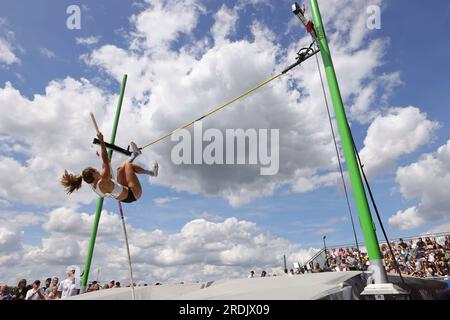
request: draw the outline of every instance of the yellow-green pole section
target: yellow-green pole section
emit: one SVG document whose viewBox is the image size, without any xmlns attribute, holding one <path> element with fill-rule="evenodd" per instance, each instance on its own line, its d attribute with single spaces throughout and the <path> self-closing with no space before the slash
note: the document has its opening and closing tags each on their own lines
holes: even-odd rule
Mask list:
<svg viewBox="0 0 450 320">
<path fill-rule="evenodd" d="M 103 204 L 104 197 L 99 197 L 97 202 L 97 206 L 89 244 L 81 285 L 81 293 L 85 292 L 87 286 L 91 263 L 93 255 L 97 233 Z M 125 74 L 122 81 L 121 86 L 119 100 L 117 105 L 113 128 L 111 137 L 110 144 L 114 144 L 117 132 L 121 110 L 123 100 L 124 96 L 127 79 L 127 75 Z M 109 159 L 111 159 L 113 151 L 110 149 L 108 153 Z"/>
<path fill-rule="evenodd" d="M 317 0 L 309 0 L 313 19 L 314 26 L 324 65 L 327 79 L 342 143 L 345 158 L 353 191 L 359 218 L 371 266 L 375 273 L 374 278 L 376 283 L 383 283 L 387 282 L 386 270 L 385 271 L 374 224 L 370 211 L 368 202 L 361 176 L 360 169 L 357 160 L 350 129 L 346 115 L 334 67 Z"/>
</svg>

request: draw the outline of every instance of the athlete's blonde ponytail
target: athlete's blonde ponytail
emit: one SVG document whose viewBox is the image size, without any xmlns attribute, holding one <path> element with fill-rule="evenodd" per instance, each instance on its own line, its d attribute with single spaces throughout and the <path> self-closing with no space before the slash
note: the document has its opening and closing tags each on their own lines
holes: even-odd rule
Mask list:
<svg viewBox="0 0 450 320">
<path fill-rule="evenodd" d="M 70 174 L 66 169 L 61 179 L 61 183 L 65 188 L 68 194 L 72 193 L 76 190 L 80 189 L 82 184 L 83 179 L 81 174 L 77 175 Z"/>
</svg>

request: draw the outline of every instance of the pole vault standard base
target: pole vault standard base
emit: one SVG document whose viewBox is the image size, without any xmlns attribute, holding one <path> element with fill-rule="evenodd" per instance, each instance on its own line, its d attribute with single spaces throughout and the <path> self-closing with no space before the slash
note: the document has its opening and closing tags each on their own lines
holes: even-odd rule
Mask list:
<svg viewBox="0 0 450 320">
<path fill-rule="evenodd" d="M 367 298 L 367 300 L 409 300 L 410 292 L 392 283 L 379 283 L 375 284 L 368 284 L 360 295 Z"/>
<path fill-rule="evenodd" d="M 392 283 L 389 283 L 388 278 L 386 272 L 381 272 L 385 270 L 385 265 L 383 259 L 377 259 L 375 260 L 370 260 L 370 265 L 368 271 L 369 276 L 367 280 L 367 285 L 361 293 L 362 297 L 368 300 L 408 300 L 409 298 L 410 292 Z"/>
</svg>

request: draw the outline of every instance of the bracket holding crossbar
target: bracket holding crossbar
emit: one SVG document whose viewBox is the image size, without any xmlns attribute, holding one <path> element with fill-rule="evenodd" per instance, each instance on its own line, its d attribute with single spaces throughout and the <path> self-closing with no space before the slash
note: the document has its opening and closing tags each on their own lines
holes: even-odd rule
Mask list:
<svg viewBox="0 0 450 320">
<path fill-rule="evenodd" d="M 306 49 L 301 49 L 305 51 L 303 52 L 298 54 L 296 62 L 289 66 L 280 73 L 284 74 L 288 72 L 292 69 L 299 65 L 319 52 L 321 51 L 318 49 L 312 50 L 314 49 L 308 48 L 304 48 Z"/>
<path fill-rule="evenodd" d="M 127 147 L 127 149 L 122 148 L 113 144 L 110 144 L 105 142 L 105 144 L 106 148 L 110 149 L 119 153 L 123 154 L 127 156 L 131 156 L 132 154 L 133 153 L 129 150 L 130 148 L 130 146 Z M 101 145 L 99 139 L 95 138 L 94 137 L 93 144 Z"/>
</svg>

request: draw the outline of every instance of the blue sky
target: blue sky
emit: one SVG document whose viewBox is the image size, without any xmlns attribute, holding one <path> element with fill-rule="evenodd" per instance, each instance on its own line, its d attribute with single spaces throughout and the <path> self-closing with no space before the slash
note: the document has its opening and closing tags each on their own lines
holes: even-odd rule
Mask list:
<svg viewBox="0 0 450 320">
<path fill-rule="evenodd" d="M 97 114 L 105 108 L 114 108 L 119 88 L 119 73 L 132 73 L 126 91 L 129 95 L 122 116 L 125 128 L 117 134 L 126 133 L 126 137 L 144 143 L 156 137 L 159 132 L 190 120 L 176 112 L 166 111 L 161 119 L 172 118 L 165 128 L 153 123 L 148 125 L 148 132 L 143 132 L 145 122 L 133 125 L 133 118 L 127 117 L 130 110 L 152 109 L 152 101 L 161 101 L 153 91 L 149 103 L 140 102 L 137 70 L 147 70 L 138 63 L 126 62 L 114 69 L 113 57 L 123 50 L 128 60 L 136 57 L 156 64 L 161 61 L 151 59 L 159 49 L 165 58 L 170 53 L 176 54 L 208 37 L 210 42 L 200 52 L 200 60 L 208 49 L 214 48 L 220 51 L 211 28 L 217 20 L 216 12 L 224 8 L 222 2 L 202 1 L 193 28 L 172 33 L 169 47 L 161 49 L 157 44 L 138 44 L 136 50 L 129 48 L 132 41 L 147 36 L 131 17 L 141 15 L 152 7 L 142 1 L 67 1 L 45 0 L 32 2 L 19 0 L 0 2 L 1 38 L 6 39 L 20 63 L 1 63 L 0 68 L 1 89 L 8 81 L 31 105 L 35 94 L 47 97 L 46 89 L 51 81 L 63 81 L 68 77 L 77 81 L 86 78 L 97 91 L 110 98 L 108 105 L 96 108 Z M 397 72 L 402 83 L 394 86 L 385 104 L 379 103 L 380 97 L 387 89 L 383 83 L 377 85 L 375 100 L 366 111 L 379 112 L 367 121 L 358 121 L 356 116 L 351 121 L 357 145 L 362 149 L 370 126 L 386 119 L 393 107 L 403 108 L 414 106 L 428 129 L 423 141 L 394 157 L 394 167 L 383 164 L 371 180 L 378 206 L 390 237 L 405 237 L 433 230 L 448 223 L 449 214 L 436 213 L 410 228 L 398 228 L 398 222 L 387 222 L 396 212 L 417 206 L 428 196 L 415 190 L 408 200 L 401 191 L 412 186 L 396 179 L 399 168 L 420 162 L 424 154 L 433 154 L 450 139 L 450 112 L 448 107 L 450 80 L 447 73 L 450 69 L 450 44 L 446 30 L 450 30 L 450 4 L 438 0 L 431 7 L 419 1 L 381 1 L 382 19 L 380 30 L 367 31 L 361 43 L 351 50 L 333 47 L 335 63 L 339 65 L 346 54 L 350 56 L 365 48 L 378 39 L 387 39 L 382 55 L 358 85 L 374 83 L 384 75 Z M 207 184 L 191 190 L 184 181 L 178 186 L 176 177 L 183 176 L 183 170 L 173 169 L 172 175 L 161 182 L 142 179 L 143 197 L 139 202 L 126 206 L 127 221 L 131 226 L 150 232 L 159 229 L 168 234 L 176 234 L 194 219 L 203 219 L 219 224 L 229 218 L 254 222 L 256 234 L 270 234 L 271 239 L 282 238 L 305 249 L 322 247 L 322 236 L 326 234 L 328 244 L 352 243 L 353 238 L 345 199 L 340 185 L 319 183 L 309 192 L 294 192 L 288 178 L 280 180 L 275 188 L 234 206 L 224 193 L 209 194 Z M 285 61 L 293 61 L 293 49 L 306 34 L 300 25 L 294 24 L 289 1 L 256 1 L 257 5 L 242 5 L 238 1 L 226 2 L 225 11 L 237 17 L 233 31 L 225 35 L 228 42 L 253 41 L 252 26 L 257 21 L 272 31 L 271 43 Z M 23 247 L 39 247 L 42 240 L 60 231 L 43 226 L 52 210 L 63 207 L 90 214 L 95 211 L 95 197 L 63 202 L 48 203 L 44 195 L 40 203 L 10 197 L 8 192 L 0 193 L 0 198 L 8 203 L 0 208 L 7 222 L 11 220 L 11 212 L 30 213 L 40 219 L 39 223 L 18 225 L 16 229 L 23 232 Z M 67 17 L 66 8 L 73 4 L 81 5 L 82 30 L 68 30 L 65 26 Z M 10 132 L 0 126 L 0 136 L 8 136 L 22 146 L 33 145 L 33 150 L 55 147 L 50 144 L 42 145 Z M 13 159 L 26 168 L 34 156 L 33 152 L 0 151 L 1 156 Z M 295 76 L 306 79 L 318 76 L 313 58 L 295 72 Z M 159 160 L 171 154 L 161 148 L 141 160 L 140 164 L 149 165 L 153 155 Z M 262 179 L 248 184 L 248 188 L 263 189 L 273 181 Z M 98 37 L 99 41 L 89 46 L 77 43 L 77 38 L 92 37 Z M 117 213 L 117 203 L 107 200 L 104 208 L 109 212 Z M 187 181 L 198 176 L 205 181 L 212 179 L 205 172 L 186 176 Z M 81 115 L 92 109 L 87 100 L 77 108 Z M 322 9 L 324 15 L 331 15 L 332 5 L 326 3 Z M 328 26 L 329 34 L 340 34 L 339 26 Z M 219 97 L 206 110 L 225 101 L 226 94 Z M 350 20 L 350 28 L 343 31 L 351 34 L 358 25 L 351 25 L 357 20 Z M 71 129 L 66 132 L 55 131 L 56 135 L 78 135 Z M 244 83 L 258 83 L 261 79 L 255 69 L 255 78 Z M 316 106 L 323 108 L 323 98 L 316 95 Z M 355 69 L 364 66 L 364 60 L 355 59 Z M 353 9 L 355 15 L 363 15 L 363 6 Z M 67 170 L 76 171 L 85 164 L 80 162 Z M 347 75 L 337 73 L 343 87 Z M 315 173 L 336 171 L 326 166 Z M 349 87 L 349 91 L 357 97 L 358 87 Z M 92 148 L 83 159 L 94 159 Z M 160 86 L 159 79 L 151 79 L 156 88 Z M 192 113 L 194 117 L 206 109 L 199 109 Z M 48 177 L 58 178 L 49 168 Z M 165 199 L 166 204 L 157 204 L 157 199 Z M 174 59 L 172 67 L 177 68 L 179 60 Z M 348 108 L 354 97 L 345 100 Z M 356 220 L 356 211 L 351 197 L 353 213 Z M 113 54 L 103 47 L 114 47 Z M 357 222 L 357 230 L 360 241 L 362 236 Z M 219 116 L 210 126 L 221 122 Z M 4 111 L 18 106 L 9 104 Z M 232 11 L 239 4 L 243 10 Z M 281 59 L 277 58 L 277 67 L 282 65 Z M 184 95 L 195 94 L 196 88 Z M 67 138 L 60 136 L 58 144 Z M 139 137 L 132 136 L 133 132 L 139 132 Z M 44 102 L 42 113 L 47 113 Z M 280 157 L 280 167 L 285 159 Z M 250 50 L 247 59 L 252 59 Z"/>
</svg>

